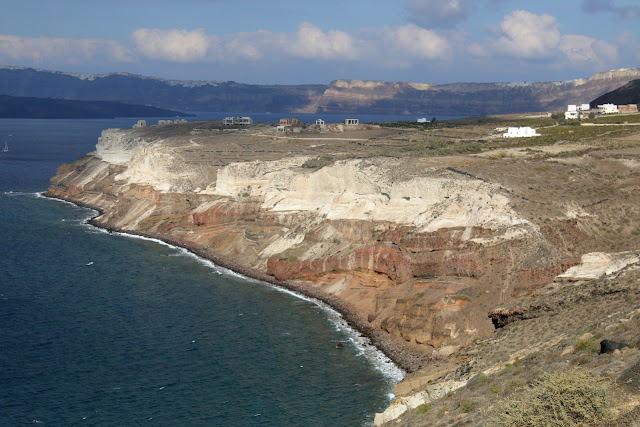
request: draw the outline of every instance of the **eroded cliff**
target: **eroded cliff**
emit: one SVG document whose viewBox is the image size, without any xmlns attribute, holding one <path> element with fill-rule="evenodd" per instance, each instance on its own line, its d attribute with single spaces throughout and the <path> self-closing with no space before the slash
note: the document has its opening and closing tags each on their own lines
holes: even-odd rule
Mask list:
<svg viewBox="0 0 640 427">
<path fill-rule="evenodd" d="M 369 157 L 348 159 L 346 154 L 367 142 L 379 145 L 379 138 L 411 140 L 412 136 L 397 130 L 392 136 L 383 130 L 368 128 L 344 133 L 337 139 L 318 134 L 303 135 L 295 141 L 276 139 L 269 129 L 256 128 L 242 132 L 226 132 L 191 123 L 160 129 L 105 130 L 95 152 L 69 165 L 62 165 L 47 194 L 96 207 L 103 212 L 94 221 L 104 227 L 162 237 L 253 275 L 290 283 L 339 305 L 361 323 L 403 365 L 412 370 L 433 359 L 447 357 L 464 345 L 494 330 L 487 313 L 494 305 L 528 294 L 578 262 L 583 251 L 603 245 L 589 244 L 593 216 L 582 211 L 578 217 L 569 202 L 546 203 L 545 192 L 526 194 L 538 178 L 530 178 L 531 184 L 498 175 L 495 160 L 471 156 L 416 158 Z M 332 153 L 333 159 L 320 167 L 308 167 L 317 152 Z M 502 169 L 518 173 L 517 166 Z M 560 173 L 568 174 L 565 164 Z"/>
<path fill-rule="evenodd" d="M 421 404 L 441 398 L 466 384 L 475 374 L 493 375 L 504 361 L 557 348 L 567 342 L 569 332 L 549 330 L 532 335 L 525 344 L 519 335 L 494 335 L 522 321 L 544 318 L 544 312 L 564 313 L 563 297 L 582 305 L 589 294 L 599 302 L 600 293 L 570 293 L 572 284 L 627 273 L 629 268 L 638 264 L 637 225 L 640 220 L 640 135 L 636 126 L 586 127 L 564 126 L 541 129 L 542 139 L 505 143 L 491 125 L 406 131 L 365 126 L 335 129 L 336 133 L 320 133 L 313 126 L 290 140 L 267 126 L 255 126 L 245 130 L 226 130 L 211 122 L 103 132 L 95 152 L 59 168 L 47 193 L 101 210 L 94 222 L 103 227 L 157 237 L 185 247 L 216 262 L 257 278 L 277 283 L 327 301 L 342 312 L 349 321 L 413 374 L 395 389 L 399 399 L 376 422 L 388 421 Z M 455 154 L 478 141 L 485 141 L 478 154 Z M 589 319 L 589 311 L 571 311 L 566 316 Z M 606 310 L 599 313 L 608 326 L 612 317 Z M 632 307 L 622 307 L 619 316 L 631 316 Z M 625 285 L 633 295 L 635 287 Z"/>
</svg>

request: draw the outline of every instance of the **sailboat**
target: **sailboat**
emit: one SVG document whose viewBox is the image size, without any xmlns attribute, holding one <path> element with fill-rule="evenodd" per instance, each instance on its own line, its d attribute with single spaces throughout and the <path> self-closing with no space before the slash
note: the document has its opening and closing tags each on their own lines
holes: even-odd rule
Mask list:
<svg viewBox="0 0 640 427">
<path fill-rule="evenodd" d="M 5 139 L 4 149 L 3 147 L 2 152 L 8 152 L 9 150 L 7 141 Z"/>
</svg>

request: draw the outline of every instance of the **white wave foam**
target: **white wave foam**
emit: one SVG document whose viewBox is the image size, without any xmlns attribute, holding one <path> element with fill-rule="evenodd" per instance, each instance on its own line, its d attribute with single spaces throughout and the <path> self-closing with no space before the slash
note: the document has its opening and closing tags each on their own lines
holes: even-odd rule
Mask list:
<svg viewBox="0 0 640 427">
<path fill-rule="evenodd" d="M 328 314 L 328 319 L 336 330 L 346 335 L 358 351 L 358 355 L 366 357 L 381 374 L 393 383 L 397 383 L 403 379 L 406 373 L 400 368 L 381 351 L 373 345 L 370 339 L 361 335 L 358 331 L 351 327 L 339 312 L 323 301 L 300 294 L 288 289 L 252 278 L 220 266 L 183 248 L 168 243 L 159 239 L 122 232 L 113 232 L 109 234 L 125 237 L 149 241 L 174 249 L 179 256 L 186 256 L 211 269 L 218 274 L 241 279 L 245 281 L 266 286 L 279 292 L 287 294 L 296 298 L 314 304 Z M 94 214 L 88 217 L 83 223 L 90 227 L 108 233 L 107 230 L 89 224 L 88 220 L 94 217 L 97 211 L 93 210 Z M 73 203 L 58 199 L 53 199 L 76 206 Z"/>
<path fill-rule="evenodd" d="M 252 281 L 263 284 L 283 293 L 314 304 L 320 308 L 328 314 L 328 319 L 334 326 L 336 330 L 345 334 L 354 345 L 358 351 L 358 355 L 364 356 L 373 363 L 374 367 L 387 378 L 395 383 L 400 381 L 405 377 L 406 373 L 396 365 L 386 355 L 373 345 L 370 339 L 361 335 L 360 333 L 349 325 L 341 314 L 329 305 L 320 300 L 302 295 L 288 289 L 266 283 L 256 280 Z"/>
<path fill-rule="evenodd" d="M 13 197 L 17 197 L 22 196 L 36 198 L 45 198 L 45 197 L 42 192 L 22 192 L 6 191 L 2 193 L 4 194 L 2 195 Z"/>
</svg>

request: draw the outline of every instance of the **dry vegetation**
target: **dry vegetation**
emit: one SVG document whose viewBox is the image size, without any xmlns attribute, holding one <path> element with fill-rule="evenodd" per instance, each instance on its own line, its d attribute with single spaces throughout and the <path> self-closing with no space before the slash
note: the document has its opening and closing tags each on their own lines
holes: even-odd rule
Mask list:
<svg viewBox="0 0 640 427">
<path fill-rule="evenodd" d="M 627 270 L 618 276 L 581 283 L 567 284 L 545 295 L 530 297 L 522 303 L 512 303 L 531 313 L 532 318 L 513 322 L 498 330 L 492 338 L 478 341 L 468 348 L 462 359 L 473 361 L 472 371 L 479 372 L 462 388 L 441 398 L 406 413 L 393 425 L 420 426 L 469 426 L 480 425 L 513 426 L 629 425 L 639 420 L 638 401 L 640 397 L 640 278 L 640 268 Z M 628 344 L 628 348 L 608 354 L 600 354 L 600 342 L 605 338 Z"/>
<path fill-rule="evenodd" d="M 477 340 L 452 361 L 475 374 L 466 386 L 407 412 L 391 424 L 403 426 L 463 426 L 487 425 L 504 426 L 639 425 L 640 415 L 640 268 L 626 269 L 620 274 L 585 282 L 551 284 L 544 288 L 520 290 L 516 282 L 511 289 L 523 298 L 508 306 L 523 308 L 531 316 L 496 330 L 491 337 Z M 578 254 L 597 248 L 609 252 L 639 250 L 640 208 L 630 197 L 640 187 L 640 127 L 624 123 L 640 123 L 640 114 L 584 120 L 613 126 L 578 126 L 541 118 L 504 120 L 499 118 L 480 120 L 466 119 L 465 123 L 430 126 L 410 134 L 408 141 L 393 148 L 394 155 L 450 155 L 473 152 L 478 160 L 461 163 L 460 171 L 480 179 L 500 183 L 508 188 L 519 211 L 525 212 L 551 234 L 556 233 L 565 248 Z M 567 202 L 596 215 L 576 218 L 576 231 L 592 236 L 591 243 L 582 242 L 578 235 L 571 234 L 555 216 L 561 217 Z M 496 128 L 515 125 L 535 126 L 543 136 L 516 140 L 503 140 Z M 629 347 L 611 354 L 600 354 L 600 342 L 604 339 L 625 343 Z M 497 304 L 485 307 L 487 312 Z"/>
</svg>

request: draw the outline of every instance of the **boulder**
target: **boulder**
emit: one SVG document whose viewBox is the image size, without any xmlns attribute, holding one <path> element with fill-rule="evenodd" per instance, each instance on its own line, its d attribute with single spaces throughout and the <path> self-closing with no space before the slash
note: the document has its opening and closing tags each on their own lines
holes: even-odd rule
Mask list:
<svg viewBox="0 0 640 427">
<path fill-rule="evenodd" d="M 621 350 L 629 347 L 629 345 L 606 339 L 601 341 L 600 345 L 601 347 L 600 354 L 611 353 L 612 353 L 616 350 Z"/>
</svg>

